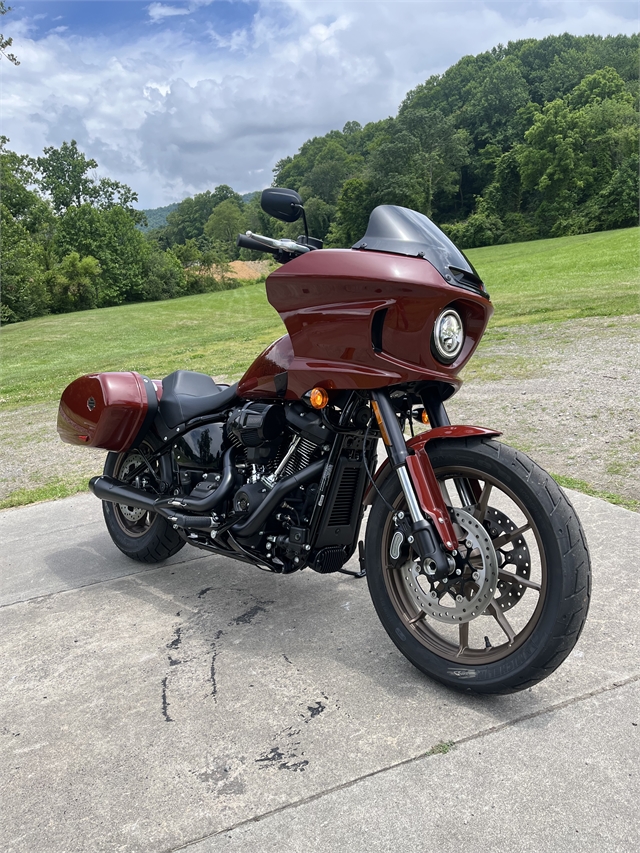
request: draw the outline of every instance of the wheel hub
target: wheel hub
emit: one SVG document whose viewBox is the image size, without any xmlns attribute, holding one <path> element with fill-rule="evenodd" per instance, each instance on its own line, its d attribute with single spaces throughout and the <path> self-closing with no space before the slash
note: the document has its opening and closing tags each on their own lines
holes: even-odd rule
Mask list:
<svg viewBox="0 0 640 853">
<path fill-rule="evenodd" d="M 135 452 L 127 457 L 122 467 L 120 474 L 121 479 L 128 477 L 135 469 L 144 464 L 145 461 L 141 454 Z M 135 523 L 141 520 L 145 515 L 147 510 L 140 508 L 128 506 L 124 504 L 118 504 L 118 507 L 123 517 L 131 523 Z"/>
<path fill-rule="evenodd" d="M 430 581 L 418 562 L 411 558 L 400 568 L 406 589 L 421 618 L 426 615 L 438 621 L 454 624 L 469 622 L 482 614 L 495 596 L 498 582 L 498 560 L 489 534 L 478 520 L 462 509 L 452 508 L 453 522 L 462 533 L 458 537 L 458 555 L 454 572 L 442 581 Z"/>
</svg>

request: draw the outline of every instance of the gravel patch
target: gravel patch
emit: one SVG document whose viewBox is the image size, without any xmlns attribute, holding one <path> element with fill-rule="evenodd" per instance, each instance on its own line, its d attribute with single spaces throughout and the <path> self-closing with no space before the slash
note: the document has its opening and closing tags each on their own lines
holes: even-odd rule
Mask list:
<svg viewBox="0 0 640 853">
<path fill-rule="evenodd" d="M 502 429 L 502 440 L 530 454 L 540 465 L 556 474 L 582 479 L 597 489 L 640 499 L 640 315 L 628 317 L 592 318 L 553 324 L 528 325 L 495 330 L 472 359 L 461 391 L 446 405 L 452 421 Z M 100 473 L 106 452 L 62 444 L 56 433 L 57 404 L 43 404 L 4 412 L 0 429 L 0 499 L 18 488 L 34 488 L 59 480 L 70 482 Z"/>
</svg>

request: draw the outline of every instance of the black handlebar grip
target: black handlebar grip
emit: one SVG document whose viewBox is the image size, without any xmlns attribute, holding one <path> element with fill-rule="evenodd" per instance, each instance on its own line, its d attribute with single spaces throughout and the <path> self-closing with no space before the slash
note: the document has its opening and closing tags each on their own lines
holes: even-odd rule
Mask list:
<svg viewBox="0 0 640 853">
<path fill-rule="evenodd" d="M 255 251 L 275 253 L 277 250 L 243 234 L 238 234 L 236 241 L 237 247 L 246 248 Z"/>
</svg>

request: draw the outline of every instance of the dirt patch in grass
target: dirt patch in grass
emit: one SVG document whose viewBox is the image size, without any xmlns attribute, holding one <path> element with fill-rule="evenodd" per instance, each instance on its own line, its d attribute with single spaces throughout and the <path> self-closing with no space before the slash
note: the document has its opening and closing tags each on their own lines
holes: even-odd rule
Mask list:
<svg viewBox="0 0 640 853">
<path fill-rule="evenodd" d="M 237 260 L 230 263 L 231 272 L 230 276 L 237 279 L 247 281 L 257 280 L 266 276 L 270 270 L 270 264 L 268 260 L 248 261 Z"/>
<path fill-rule="evenodd" d="M 597 492 L 617 494 L 629 499 L 640 499 L 640 322 L 640 316 L 594 318 L 490 330 L 466 372 L 464 388 L 446 405 L 452 421 L 493 427 L 503 431 L 502 440 L 530 454 L 544 468 L 573 482 L 580 482 Z M 66 445 L 60 441 L 55 430 L 57 404 L 43 403 L 4 412 L 0 429 L 0 500 L 21 490 L 15 497 L 21 503 L 56 495 L 61 488 L 76 489 L 103 468 L 105 452 Z"/>
</svg>

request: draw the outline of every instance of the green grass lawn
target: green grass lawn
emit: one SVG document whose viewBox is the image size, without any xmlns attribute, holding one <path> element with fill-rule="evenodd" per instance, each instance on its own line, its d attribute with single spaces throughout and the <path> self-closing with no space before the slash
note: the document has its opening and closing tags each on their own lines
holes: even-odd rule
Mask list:
<svg viewBox="0 0 640 853">
<path fill-rule="evenodd" d="M 614 231 L 468 250 L 467 254 L 485 283 L 496 308 L 489 328 L 520 323 L 534 323 L 565 320 L 579 317 L 628 315 L 640 312 L 640 229 L 635 228 Z"/>
<path fill-rule="evenodd" d="M 86 372 L 133 370 L 158 378 L 180 367 L 228 377 L 238 377 L 267 344 L 284 332 L 282 322 L 267 301 L 263 282 L 234 290 L 181 298 L 169 301 L 131 305 L 40 318 L 4 327 L 1 334 L 2 372 L 0 407 L 11 409 L 30 404 L 55 401 L 70 380 Z M 486 283 L 496 310 L 489 329 L 524 322 L 558 321 L 576 317 L 631 314 L 640 311 L 638 294 L 639 228 L 478 249 L 467 253 Z"/>
</svg>

